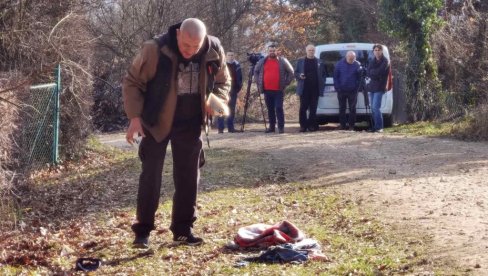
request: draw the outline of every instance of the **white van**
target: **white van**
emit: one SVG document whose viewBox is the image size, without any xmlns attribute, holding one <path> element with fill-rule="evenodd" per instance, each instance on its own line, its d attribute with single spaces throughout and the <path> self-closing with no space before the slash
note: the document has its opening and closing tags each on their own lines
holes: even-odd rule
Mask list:
<svg viewBox="0 0 488 276">
<path fill-rule="evenodd" d="M 370 61 L 374 58 L 373 49 L 374 44 L 366 43 L 343 43 L 339 44 L 328 44 L 316 46 L 316 57 L 322 61 L 327 67 L 328 74 L 324 91 L 324 96 L 319 97 L 317 112 L 317 120 L 319 124 L 324 124 L 330 122 L 339 122 L 339 106 L 336 92 L 333 83 L 333 75 L 335 64 L 344 57 L 348 51 L 354 51 L 356 54 L 356 59 L 360 62 L 363 67 L 367 68 Z M 384 126 L 388 127 L 392 125 L 393 99 L 393 88 L 383 95 L 381 110 L 384 121 Z M 370 121 L 370 117 L 371 110 L 365 108 L 364 93 L 362 87 L 358 95 L 357 106 L 357 121 Z M 391 61 L 388 49 L 384 45 L 383 50 L 384 57 Z"/>
</svg>

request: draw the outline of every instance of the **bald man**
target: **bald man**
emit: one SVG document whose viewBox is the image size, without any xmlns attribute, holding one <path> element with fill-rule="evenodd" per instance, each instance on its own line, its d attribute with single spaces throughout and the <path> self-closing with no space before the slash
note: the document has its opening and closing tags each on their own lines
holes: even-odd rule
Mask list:
<svg viewBox="0 0 488 276">
<path fill-rule="evenodd" d="M 356 110 L 357 98 L 361 75 L 361 64 L 356 59 L 356 55 L 354 51 L 348 51 L 345 58 L 336 63 L 334 70 L 334 85 L 339 104 L 339 116 L 340 128 L 343 130 L 354 130 L 356 118 Z M 349 117 L 346 116 L 346 104 L 349 108 Z"/>
<path fill-rule="evenodd" d="M 142 163 L 142 170 L 139 180 L 136 220 L 132 227 L 135 236 L 133 247 L 146 249 L 149 245 L 149 234 L 155 227 L 155 215 L 159 202 L 163 166 L 167 145 L 171 142 L 173 162 L 173 177 L 175 189 L 171 224 L 170 229 L 173 234 L 174 244 L 199 245 L 204 240 L 192 234 L 193 223 L 196 219 L 196 202 L 199 177 L 200 154 L 202 153 L 201 128 L 205 125 L 207 113 L 214 112 L 205 103 L 211 92 L 226 102 L 230 85 L 230 78 L 226 67 L 224 51 L 217 38 L 207 35 L 205 24 L 200 19 L 190 18 L 178 24 L 171 26 L 166 33 L 144 43 L 141 50 L 134 59 L 123 82 L 123 95 L 125 111 L 130 121 L 126 136 L 127 141 L 132 144 L 137 136 L 142 137 L 139 147 L 139 156 Z"/>
</svg>

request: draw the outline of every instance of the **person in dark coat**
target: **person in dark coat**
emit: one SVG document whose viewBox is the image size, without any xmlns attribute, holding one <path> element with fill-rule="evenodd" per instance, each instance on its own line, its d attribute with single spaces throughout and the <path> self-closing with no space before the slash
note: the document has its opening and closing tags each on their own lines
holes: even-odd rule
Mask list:
<svg viewBox="0 0 488 276">
<path fill-rule="evenodd" d="M 367 71 L 367 77 L 369 78 L 369 82 L 367 86 L 369 93 L 369 99 L 371 106 L 372 115 L 373 121 L 373 125 L 370 131 L 377 132 L 383 132 L 383 119 L 382 114 L 380 110 L 382 102 L 383 95 L 385 94 L 389 71 L 390 69 L 390 63 L 383 54 L 383 46 L 379 44 L 375 44 L 373 47 L 373 50 L 375 58 L 369 64 Z"/>
<path fill-rule="evenodd" d="M 362 68 L 360 63 L 356 59 L 356 55 L 354 51 L 348 51 L 345 58 L 339 61 L 335 66 L 333 80 L 334 78 L 334 85 L 339 103 L 339 116 L 340 126 L 342 130 L 354 130 L 356 118 L 356 108 L 358 91 L 361 79 L 361 74 Z M 349 107 L 349 118 L 347 121 L 346 112 L 346 103 Z"/>
<path fill-rule="evenodd" d="M 316 120 L 316 114 L 319 96 L 323 96 L 326 74 L 327 76 L 325 66 L 321 64 L 320 60 L 315 57 L 315 46 L 310 44 L 306 48 L 306 56 L 298 60 L 295 70 L 295 76 L 297 83 L 296 93 L 300 98 L 299 120 L 300 126 L 300 132 L 313 131 L 319 130 Z M 307 116 L 307 109 L 308 111 L 308 119 Z"/>
<path fill-rule="evenodd" d="M 238 94 L 242 88 L 242 72 L 240 64 L 235 58 L 235 53 L 230 51 L 227 54 L 227 59 L 226 61 L 228 70 L 231 77 L 232 84 L 231 85 L 231 89 L 229 95 L 229 100 L 228 104 L 230 113 L 226 120 L 227 124 L 228 132 L 232 133 L 235 132 L 234 123 L 235 111 Z M 218 132 L 223 133 L 225 126 L 225 120 L 223 116 L 219 117 L 217 122 L 218 124 Z"/>
</svg>

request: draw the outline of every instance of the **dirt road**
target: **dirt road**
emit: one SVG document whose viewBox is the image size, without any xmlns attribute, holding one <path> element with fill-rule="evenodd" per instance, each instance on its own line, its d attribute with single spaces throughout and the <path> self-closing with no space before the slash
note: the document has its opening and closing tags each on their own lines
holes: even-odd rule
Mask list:
<svg viewBox="0 0 488 276">
<path fill-rule="evenodd" d="M 468 275 L 488 275 L 488 143 L 474 143 L 446 139 L 372 133 L 343 131 L 322 127 L 319 132 L 298 133 L 298 125 L 287 125 L 286 134 L 264 134 L 262 125 L 246 125 L 246 132 L 217 134 L 215 130 L 210 134 L 211 146 L 215 148 L 232 148 L 260 153 L 264 152 L 272 156 L 276 174 L 284 175 L 289 181 L 317 181 L 330 185 L 331 189 L 349 196 L 354 200 L 362 200 L 367 207 L 371 207 L 380 219 L 407 231 L 416 231 L 432 237 L 435 247 L 429 250 L 432 258 L 447 262 L 458 263 Z M 123 137 L 119 135 L 104 135 L 101 139 L 103 143 L 126 147 Z"/>
</svg>

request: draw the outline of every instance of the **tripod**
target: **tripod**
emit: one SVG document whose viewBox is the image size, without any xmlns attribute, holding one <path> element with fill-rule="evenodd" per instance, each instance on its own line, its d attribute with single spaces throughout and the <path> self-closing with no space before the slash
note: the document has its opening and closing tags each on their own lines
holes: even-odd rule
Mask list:
<svg viewBox="0 0 488 276">
<path fill-rule="evenodd" d="M 366 87 L 367 85 L 366 80 L 366 76 L 365 78 L 364 73 L 362 73 L 360 86 L 358 90 L 362 88 L 362 90 L 364 98 L 364 102 L 366 114 L 369 118 L 369 125 L 370 129 L 373 129 L 373 125 L 374 125 L 373 121 L 372 112 L 370 104 L 369 97 Z M 368 111 L 369 108 L 369 113 Z"/>
<path fill-rule="evenodd" d="M 247 112 L 249 105 L 249 101 L 253 76 L 254 74 L 255 63 L 252 63 L 252 65 L 250 68 L 248 76 L 248 81 L 245 99 L 244 111 L 241 128 L 241 133 L 242 131 L 243 133 L 245 124 Z M 266 121 L 263 104 L 262 102 L 261 93 L 258 92 L 262 114 L 263 116 L 263 120 L 265 128 L 265 132 L 267 130 L 267 126 Z"/>
</svg>

